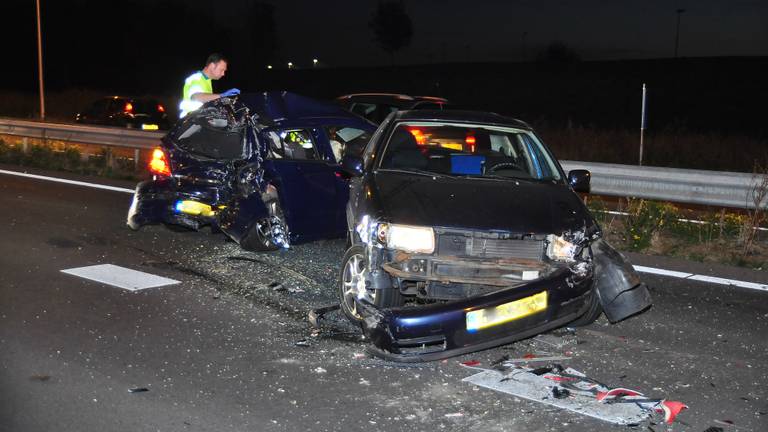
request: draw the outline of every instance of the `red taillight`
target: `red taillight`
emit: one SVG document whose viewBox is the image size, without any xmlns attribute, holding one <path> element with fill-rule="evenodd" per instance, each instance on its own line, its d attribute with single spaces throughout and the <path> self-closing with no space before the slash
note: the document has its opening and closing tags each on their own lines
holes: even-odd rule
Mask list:
<svg viewBox="0 0 768 432">
<path fill-rule="evenodd" d="M 157 107 L 157 111 L 163 113 L 165 112 L 165 109 L 163 105 L 162 104 L 158 104 Z"/>
<path fill-rule="evenodd" d="M 132 103 L 128 102 L 127 102 L 124 107 L 124 112 L 127 113 L 132 113 L 133 111 L 133 107 Z"/>
<path fill-rule="evenodd" d="M 163 150 L 159 148 L 155 148 L 152 153 L 152 158 L 149 164 L 149 168 L 151 173 L 156 175 L 165 176 L 170 176 L 171 174 L 170 166 Z"/>
</svg>

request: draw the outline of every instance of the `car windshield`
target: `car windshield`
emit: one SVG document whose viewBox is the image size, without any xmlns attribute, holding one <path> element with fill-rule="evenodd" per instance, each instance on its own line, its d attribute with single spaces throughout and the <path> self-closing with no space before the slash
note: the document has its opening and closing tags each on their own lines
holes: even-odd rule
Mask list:
<svg viewBox="0 0 768 432">
<path fill-rule="evenodd" d="M 400 123 L 390 138 L 382 155 L 380 168 L 434 173 L 444 175 L 456 175 L 492 178 L 505 178 L 547 180 L 559 180 L 561 176 L 548 151 L 532 132 L 527 130 L 486 125 L 460 124 L 425 122 Z"/>
</svg>

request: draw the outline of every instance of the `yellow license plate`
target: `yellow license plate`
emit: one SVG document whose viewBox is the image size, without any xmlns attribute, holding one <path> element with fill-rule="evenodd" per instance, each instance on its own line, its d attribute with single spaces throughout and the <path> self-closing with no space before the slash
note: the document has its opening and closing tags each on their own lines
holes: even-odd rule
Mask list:
<svg viewBox="0 0 768 432">
<path fill-rule="evenodd" d="M 156 124 L 142 124 L 141 126 L 142 130 L 158 130 L 159 128 L 160 127 Z"/>
<path fill-rule="evenodd" d="M 175 208 L 176 212 L 181 213 L 198 216 L 211 217 L 215 215 L 216 211 L 209 205 L 200 202 L 188 200 L 181 201 L 177 201 Z"/>
<path fill-rule="evenodd" d="M 543 310 L 547 309 L 547 292 L 544 291 L 537 294 L 521 299 L 494 307 L 467 312 L 466 317 L 466 325 L 468 331 L 474 331 L 502 324 L 511 321 L 522 318 Z"/>
</svg>

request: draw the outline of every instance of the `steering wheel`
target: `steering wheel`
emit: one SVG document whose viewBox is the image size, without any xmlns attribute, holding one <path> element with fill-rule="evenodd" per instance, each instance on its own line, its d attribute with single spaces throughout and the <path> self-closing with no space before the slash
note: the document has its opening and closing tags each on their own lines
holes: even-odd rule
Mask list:
<svg viewBox="0 0 768 432">
<path fill-rule="evenodd" d="M 493 172 L 503 170 L 516 170 L 520 171 L 522 169 L 514 162 L 500 162 L 486 168 L 486 172 Z"/>
</svg>

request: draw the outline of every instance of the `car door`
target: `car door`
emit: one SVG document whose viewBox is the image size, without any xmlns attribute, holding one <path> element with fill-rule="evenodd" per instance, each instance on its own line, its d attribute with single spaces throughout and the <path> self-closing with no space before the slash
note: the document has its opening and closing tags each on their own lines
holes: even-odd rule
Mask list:
<svg viewBox="0 0 768 432">
<path fill-rule="evenodd" d="M 342 227 L 338 226 L 338 210 L 339 190 L 338 165 L 330 159 L 324 146 L 320 146 L 324 137 L 317 128 L 290 128 L 268 132 L 272 147 L 271 161 L 279 180 L 279 191 L 281 202 L 291 234 L 297 240 L 308 240 L 336 235 L 344 232 Z"/>
</svg>

